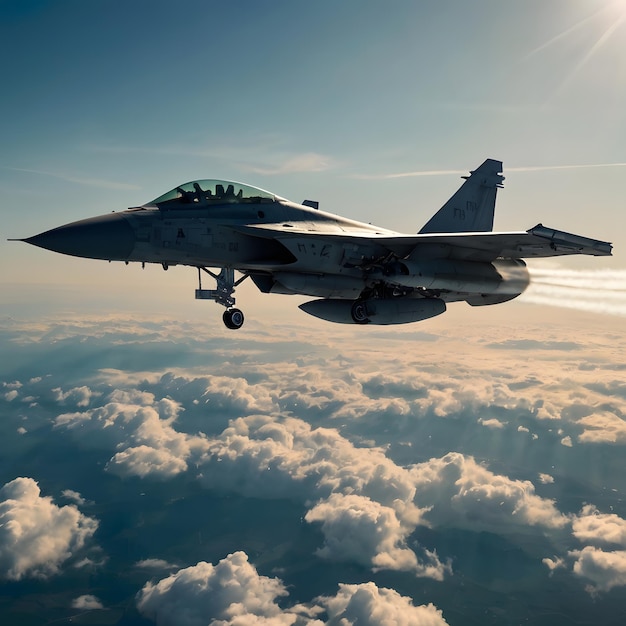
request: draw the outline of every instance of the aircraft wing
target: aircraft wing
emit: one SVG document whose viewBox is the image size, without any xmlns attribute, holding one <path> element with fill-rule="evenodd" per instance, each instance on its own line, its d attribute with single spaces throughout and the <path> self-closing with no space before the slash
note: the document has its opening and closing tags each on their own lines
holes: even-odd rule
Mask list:
<svg viewBox="0 0 626 626">
<path fill-rule="evenodd" d="M 317 241 L 321 244 L 339 245 L 351 250 L 352 258 L 370 259 L 381 258 L 392 254 L 405 259 L 408 255 L 488 262 L 500 258 L 538 258 L 577 254 L 600 256 L 611 256 L 612 244 L 538 225 L 526 231 L 512 232 L 443 233 L 427 234 L 392 234 L 363 230 L 346 231 L 333 228 L 329 231 L 300 228 L 293 223 L 288 225 L 280 224 L 268 224 L 241 226 L 236 229 L 254 236 L 278 240 L 298 258 L 308 244 Z"/>
</svg>

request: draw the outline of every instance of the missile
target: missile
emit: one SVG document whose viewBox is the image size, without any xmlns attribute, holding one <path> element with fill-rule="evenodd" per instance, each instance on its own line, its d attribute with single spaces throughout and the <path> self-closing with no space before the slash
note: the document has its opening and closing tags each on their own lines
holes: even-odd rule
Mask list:
<svg viewBox="0 0 626 626">
<path fill-rule="evenodd" d="M 305 312 L 321 319 L 338 323 L 368 323 L 382 325 L 405 323 L 410 323 L 427 319 L 443 313 L 446 309 L 446 305 L 443 300 L 436 298 L 405 298 L 377 299 L 373 298 L 364 300 L 321 299 L 305 302 L 298 307 Z"/>
</svg>

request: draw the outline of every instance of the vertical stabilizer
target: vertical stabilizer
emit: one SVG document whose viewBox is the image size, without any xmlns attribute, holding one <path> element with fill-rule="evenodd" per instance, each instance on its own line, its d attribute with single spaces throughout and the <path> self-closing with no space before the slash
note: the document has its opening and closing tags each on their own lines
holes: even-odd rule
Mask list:
<svg viewBox="0 0 626 626">
<path fill-rule="evenodd" d="M 493 229 L 494 214 L 497 188 L 502 186 L 503 178 L 502 173 L 502 161 L 488 159 L 476 169 L 470 172 L 470 176 L 464 176 L 466 180 L 460 188 L 426 224 L 419 232 L 424 233 L 470 232 L 487 232 Z"/>
</svg>

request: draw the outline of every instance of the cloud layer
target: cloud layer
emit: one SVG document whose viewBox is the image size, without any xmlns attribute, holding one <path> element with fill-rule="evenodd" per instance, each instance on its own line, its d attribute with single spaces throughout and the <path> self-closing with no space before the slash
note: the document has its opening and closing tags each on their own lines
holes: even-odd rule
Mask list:
<svg viewBox="0 0 626 626">
<path fill-rule="evenodd" d="M 208 334 L 191 323 L 84 320 L 54 324 L 14 322 L 5 331 L 5 374 L 0 378 L 6 465 L 33 479 L 4 474 L 2 505 L 13 518 L 35 524 L 24 536 L 43 536 L 49 551 L 34 551 L 35 540 L 19 544 L 4 526 L 0 541 L 4 578 L 17 582 L 34 577 L 105 576 L 108 571 L 126 571 L 120 603 L 135 595 L 143 616 L 167 623 L 189 623 L 210 611 L 215 623 L 338 623 L 369 614 L 371 624 L 380 624 L 385 614 L 396 615 L 398 623 L 453 624 L 455 611 L 482 616 L 479 604 L 495 593 L 516 614 L 506 586 L 534 596 L 538 607 L 550 608 L 560 592 L 575 595 L 578 615 L 591 615 L 592 597 L 612 598 L 624 590 L 626 514 L 623 504 L 623 426 L 626 410 L 623 366 L 624 336 L 607 324 L 581 334 L 543 325 L 522 331 L 518 322 L 482 329 L 464 328 L 463 338 L 441 327 L 429 333 L 376 330 L 363 339 L 343 329 L 327 341 L 308 328 L 259 329 L 254 335 L 198 340 Z M 64 607 L 115 609 L 115 601 L 85 581 L 83 591 L 64 598 Z M 47 476 L 45 491 L 65 499 L 65 507 L 42 495 L 35 481 Z M 99 557 L 84 554 L 98 525 Z M 468 578 L 484 589 L 475 596 L 466 592 Z M 12 368 L 22 358 L 39 367 Z M 98 510 L 98 521 L 78 510 Z"/>
</svg>

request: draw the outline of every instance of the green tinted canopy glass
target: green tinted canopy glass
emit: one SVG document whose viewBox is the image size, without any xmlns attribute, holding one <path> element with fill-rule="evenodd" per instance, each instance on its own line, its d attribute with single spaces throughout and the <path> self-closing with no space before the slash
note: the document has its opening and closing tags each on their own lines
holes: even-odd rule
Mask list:
<svg viewBox="0 0 626 626">
<path fill-rule="evenodd" d="M 266 203 L 281 200 L 278 196 L 261 189 L 237 182 L 218 180 L 204 179 L 183 184 L 160 196 L 147 204 L 160 206 L 165 205 L 206 204 Z"/>
</svg>

